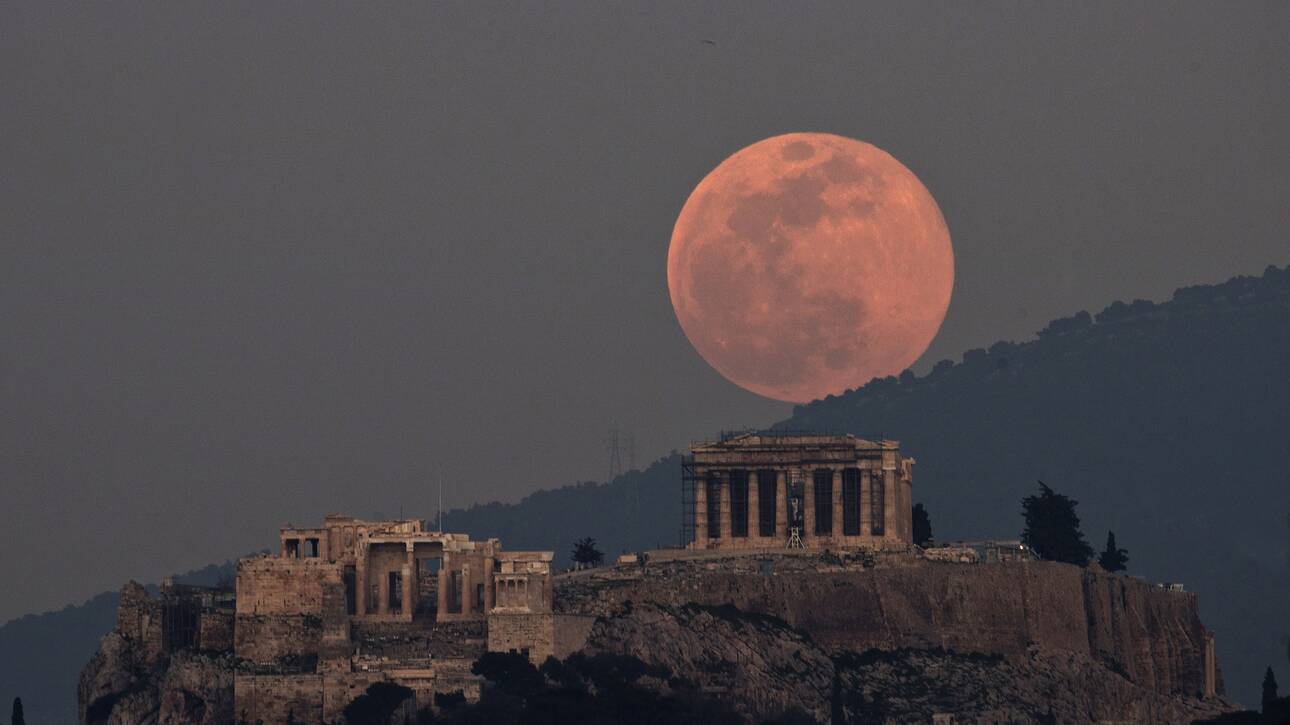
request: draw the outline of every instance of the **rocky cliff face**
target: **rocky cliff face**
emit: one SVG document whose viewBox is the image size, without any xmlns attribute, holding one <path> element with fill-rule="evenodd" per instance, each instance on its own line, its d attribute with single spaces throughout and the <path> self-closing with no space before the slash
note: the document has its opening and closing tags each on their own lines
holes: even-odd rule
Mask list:
<svg viewBox="0 0 1290 725">
<path fill-rule="evenodd" d="M 216 656 L 183 651 L 169 656 L 150 657 L 138 641 L 114 632 L 103 638 L 100 648 L 82 672 L 78 688 L 80 722 L 91 725 L 225 725 L 233 722 L 233 662 L 231 654 Z"/>
<path fill-rule="evenodd" d="M 730 605 L 743 612 L 771 615 L 802 632 L 829 654 L 902 649 L 937 649 L 1025 658 L 1034 646 L 1052 652 L 1066 652 L 1100 662 L 1137 685 L 1167 696 L 1199 697 L 1205 691 L 1205 653 L 1207 633 L 1200 620 L 1195 595 L 1160 589 L 1142 581 L 1044 561 L 967 565 L 908 561 L 866 570 L 828 563 L 811 567 L 794 558 L 770 557 L 760 562 L 682 561 L 659 564 L 634 572 L 631 578 L 586 577 L 565 587 L 556 604 L 563 609 L 615 616 L 624 602 L 660 604 L 675 607 L 687 604 Z"/>
<path fill-rule="evenodd" d="M 938 714 L 952 714 L 956 723 L 1043 722 L 1154 722 L 1185 723 L 1227 712 L 1231 706 L 1221 700 L 1164 695 L 1134 682 L 1089 655 L 1032 647 L 1011 657 L 936 649 L 870 650 L 864 653 L 830 652 L 780 619 L 743 612 L 731 606 L 634 604 L 596 623 L 588 640 L 588 650 L 634 656 L 649 664 L 665 666 L 670 672 L 732 702 L 754 722 L 773 717 L 798 707 L 819 722 L 850 723 L 929 722 Z"/>
<path fill-rule="evenodd" d="M 100 647 L 81 672 L 78 687 L 78 721 L 86 725 L 225 725 L 233 722 L 233 685 L 234 661 L 231 651 L 215 652 L 227 644 L 227 632 L 217 632 L 210 628 L 204 630 L 209 640 L 203 649 L 200 635 L 189 631 L 186 641 L 177 644 L 179 625 L 172 626 L 168 633 L 162 625 L 165 602 L 151 597 L 141 585 L 130 581 L 121 592 L 116 628 L 101 640 Z M 191 618 L 191 629 L 199 629 L 201 619 Z M 172 605 L 183 601 L 172 596 Z M 172 620 L 184 618 L 172 612 Z"/>
<path fill-rule="evenodd" d="M 562 613 L 598 615 L 585 641 L 586 651 L 632 655 L 733 703 L 754 722 L 800 708 L 820 722 L 853 723 L 928 721 L 937 714 L 953 714 L 955 722 L 1189 722 L 1235 709 L 1220 695 L 1205 697 L 1207 632 L 1199 619 L 1195 595 L 1160 589 L 1138 580 L 1053 563 L 940 564 L 904 556 L 847 558 L 829 555 L 771 555 L 712 560 L 654 561 L 643 567 L 618 567 L 558 577 L 555 607 Z M 198 645 L 175 650 L 157 627 L 158 602 L 127 586 L 117 626 L 82 673 L 79 689 L 80 722 L 108 725 L 190 723 L 233 724 L 234 655 L 203 652 Z"/>
</svg>

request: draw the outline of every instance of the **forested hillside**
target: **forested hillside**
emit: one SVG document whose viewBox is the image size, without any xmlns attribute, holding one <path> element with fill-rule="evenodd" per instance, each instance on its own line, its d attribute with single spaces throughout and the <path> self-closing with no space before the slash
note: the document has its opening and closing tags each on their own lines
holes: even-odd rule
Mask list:
<svg viewBox="0 0 1290 725">
<path fill-rule="evenodd" d="M 1084 312 L 1049 324 L 1033 342 L 1002 342 L 964 354 L 962 363 L 941 362 L 928 376 L 879 379 L 857 390 L 798 407 L 782 427 L 883 431 L 917 459 L 914 494 L 928 505 L 937 537 L 1017 537 L 1021 527 L 1018 502 L 1041 480 L 1078 500 L 1086 537 L 1099 548 L 1109 528 L 1130 555 L 1129 572 L 1155 580 L 1179 581 L 1198 593 L 1204 622 L 1216 631 L 1220 660 L 1230 690 L 1248 705 L 1258 701 L 1258 684 L 1266 665 L 1287 666 L 1286 636 L 1290 627 L 1290 268 L 1269 267 L 1261 277 L 1238 277 L 1221 284 L 1182 288 L 1167 303 L 1116 302 L 1094 315 Z"/>
</svg>

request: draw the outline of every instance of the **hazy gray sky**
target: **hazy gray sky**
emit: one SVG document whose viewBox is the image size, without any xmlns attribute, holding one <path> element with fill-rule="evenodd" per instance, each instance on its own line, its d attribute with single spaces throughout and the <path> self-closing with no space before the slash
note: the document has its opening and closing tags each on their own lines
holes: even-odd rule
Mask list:
<svg viewBox="0 0 1290 725">
<path fill-rule="evenodd" d="M 1132 297 L 1165 298 L 1174 288 L 1290 262 L 1290 5 L 1284 2 L 988 4 L 407 3 L 56 3 L 43 0 L 0 5 L 0 582 L 0 620 L 235 555 L 272 541 L 284 520 L 312 521 L 329 511 L 430 513 L 438 469 L 449 479 L 448 504 L 465 504 L 605 476 L 604 434 L 614 424 L 635 432 L 641 462 L 723 427 L 770 424 L 790 409 L 727 384 L 694 353 L 675 322 L 666 287 L 666 251 L 672 224 L 692 186 L 728 154 L 766 136 L 805 129 L 862 138 L 889 151 L 922 178 L 943 209 L 957 252 L 956 290 L 945 325 L 922 365 L 1001 339 L 1025 339 L 1050 318 Z"/>
</svg>

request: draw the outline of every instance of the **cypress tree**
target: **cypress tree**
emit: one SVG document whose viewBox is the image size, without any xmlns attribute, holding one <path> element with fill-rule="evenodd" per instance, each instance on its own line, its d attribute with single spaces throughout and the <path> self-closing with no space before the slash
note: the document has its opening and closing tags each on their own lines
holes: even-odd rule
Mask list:
<svg viewBox="0 0 1290 725">
<path fill-rule="evenodd" d="M 1118 548 L 1116 542 L 1113 532 L 1109 531 L 1108 532 L 1105 550 L 1100 555 L 1098 561 L 1099 565 L 1108 572 L 1116 572 L 1125 570 L 1127 567 L 1128 558 L 1126 550 Z"/>
<path fill-rule="evenodd" d="M 924 547 L 932 541 L 932 531 L 929 514 L 922 503 L 916 503 L 912 510 L 912 533 L 914 543 L 920 547 Z"/>
</svg>

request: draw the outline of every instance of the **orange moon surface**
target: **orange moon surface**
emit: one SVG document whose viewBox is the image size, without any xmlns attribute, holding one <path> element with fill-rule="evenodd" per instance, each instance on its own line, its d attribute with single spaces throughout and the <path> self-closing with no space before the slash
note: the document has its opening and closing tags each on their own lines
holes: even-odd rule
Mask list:
<svg viewBox="0 0 1290 725">
<path fill-rule="evenodd" d="M 874 378 L 901 373 L 925 352 L 943 322 L 954 284 L 954 255 L 948 230 L 937 203 L 916 176 L 888 153 L 868 143 L 824 133 L 793 133 L 765 139 L 736 152 L 711 171 L 690 194 L 675 225 L 668 254 L 668 280 L 672 304 L 683 330 L 700 355 L 727 379 L 754 393 L 782 401 L 805 402 L 859 386 Z"/>
</svg>

